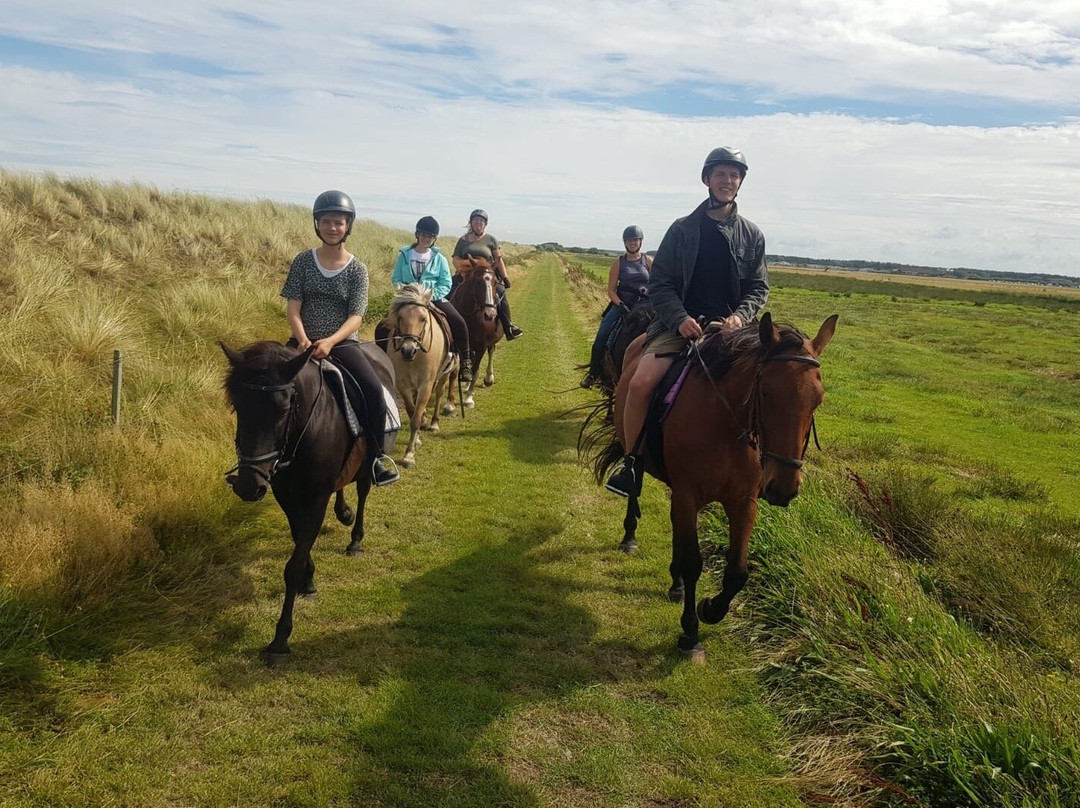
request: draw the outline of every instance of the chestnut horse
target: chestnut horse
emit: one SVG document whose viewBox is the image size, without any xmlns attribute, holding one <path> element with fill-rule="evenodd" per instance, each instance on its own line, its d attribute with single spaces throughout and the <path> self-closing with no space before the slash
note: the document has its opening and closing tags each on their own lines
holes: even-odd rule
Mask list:
<svg viewBox="0 0 1080 808">
<path fill-rule="evenodd" d="M 663 468 L 646 452 L 645 471 L 671 486 L 672 557 L 670 599 L 683 602 L 678 649 L 693 662 L 705 661 L 699 638 L 699 620 L 712 625 L 720 621 L 747 580 L 747 550 L 760 496 L 772 505 L 787 506 L 801 489 L 803 460 L 813 426 L 814 412 L 824 397 L 819 357 L 833 337 L 838 316 L 828 317 L 812 340 L 792 326 L 774 324 L 768 312 L 759 323 L 728 332 L 710 333 L 691 349 L 692 368 L 662 425 Z M 609 400 L 598 406 L 583 427 L 578 446 L 584 454 L 591 454 L 598 482 L 624 454 L 622 415 L 628 385 L 641 356 L 644 339 L 642 335 L 626 351 L 623 373 L 614 392 L 614 425 L 602 422 Z M 721 592 L 695 605 L 696 586 L 704 565 L 698 541 L 698 514 L 706 503 L 721 502 L 729 522 L 729 543 Z M 628 499 L 623 542 L 631 541 L 640 514 L 636 496 Z"/>
<path fill-rule="evenodd" d="M 442 412 L 448 415 L 454 412 L 453 400 L 454 382 L 457 377 L 457 361 L 452 359 L 447 337 L 439 321 L 440 315 L 431 303 L 432 291 L 417 284 L 408 284 L 399 288 L 391 302 L 388 314 L 384 322 L 389 329 L 387 353 L 394 366 L 397 390 L 403 401 L 410 420 L 410 438 L 401 464 L 407 468 L 415 466 L 415 450 L 421 443 L 419 433 L 421 429 L 439 432 L 440 402 L 443 390 L 449 380 L 448 402 Z M 429 423 L 426 414 L 429 400 L 434 392 L 434 412 Z"/>
<path fill-rule="evenodd" d="M 455 272 L 462 278 L 449 295 L 449 300 L 465 320 L 469 331 L 473 377 L 464 393 L 463 406 L 474 407 L 473 391 L 483 355 L 487 354 L 487 365 L 483 386 L 489 387 L 494 384 L 493 355 L 496 343 L 503 338 L 503 328 L 497 316 L 497 277 L 494 269 L 489 262 L 481 258 L 471 257 L 462 259 L 454 257 Z"/>
<path fill-rule="evenodd" d="M 296 595 L 315 595 L 312 548 L 323 523 L 329 500 L 336 490 L 335 512 L 340 522 L 348 525 L 353 519 L 337 480 L 353 445 L 346 422 L 317 362 L 308 362 L 313 347 L 302 353 L 278 343 L 266 341 L 237 350 L 220 343 L 231 366 L 224 387 L 237 419 L 236 438 L 237 465 L 226 480 L 241 499 L 251 502 L 262 499 L 269 486 L 288 520 L 295 548 L 285 567 L 285 598 L 273 641 L 259 654 L 270 667 L 288 661 L 290 652 L 288 640 L 292 630 L 292 614 Z M 371 486 L 371 466 L 365 453 L 355 479 L 358 502 L 347 555 L 358 555 L 362 549 L 365 502 Z M 393 368 L 380 350 L 363 348 L 384 384 L 393 384 Z"/>
</svg>

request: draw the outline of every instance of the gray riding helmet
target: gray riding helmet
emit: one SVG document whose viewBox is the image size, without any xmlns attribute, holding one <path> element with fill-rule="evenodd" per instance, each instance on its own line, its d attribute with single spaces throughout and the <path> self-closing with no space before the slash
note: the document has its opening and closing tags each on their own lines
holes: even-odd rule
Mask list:
<svg viewBox="0 0 1080 808">
<path fill-rule="evenodd" d="M 743 178 L 748 170 L 748 165 L 744 156 L 740 150 L 730 147 L 719 147 L 712 150 L 705 159 L 701 173 L 702 181 L 706 181 L 713 168 L 718 165 L 727 164 L 737 166 L 741 171 Z"/>
<path fill-rule="evenodd" d="M 643 232 L 641 228 L 635 225 L 624 228 L 623 234 L 623 241 L 625 242 L 632 239 L 643 239 Z"/>
<path fill-rule="evenodd" d="M 348 226 L 342 242 L 351 234 L 353 224 L 356 216 L 354 203 L 346 193 L 336 190 L 329 190 L 322 193 L 316 198 L 312 210 L 316 233 L 320 236 L 317 225 L 320 215 L 327 213 L 341 213 L 346 215 L 348 222 Z"/>
</svg>

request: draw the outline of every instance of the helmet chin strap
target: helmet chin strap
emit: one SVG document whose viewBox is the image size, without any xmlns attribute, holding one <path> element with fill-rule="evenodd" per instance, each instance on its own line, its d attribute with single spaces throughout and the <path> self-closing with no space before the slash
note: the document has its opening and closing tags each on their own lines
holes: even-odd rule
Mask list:
<svg viewBox="0 0 1080 808">
<path fill-rule="evenodd" d="M 735 203 L 735 197 L 738 195 L 733 196 L 731 202 L 721 202 L 717 200 L 710 189 L 709 192 L 708 209 L 712 210 L 716 209 L 733 207 Z"/>
</svg>

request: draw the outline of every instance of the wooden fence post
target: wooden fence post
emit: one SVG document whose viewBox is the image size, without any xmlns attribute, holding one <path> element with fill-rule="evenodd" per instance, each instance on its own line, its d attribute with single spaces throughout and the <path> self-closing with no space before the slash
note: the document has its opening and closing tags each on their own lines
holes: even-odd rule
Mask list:
<svg viewBox="0 0 1080 808">
<path fill-rule="evenodd" d="M 114 426 L 119 426 L 120 420 L 120 395 L 122 384 L 123 356 L 121 349 L 115 349 L 113 357 L 112 400 L 112 418 Z"/>
</svg>

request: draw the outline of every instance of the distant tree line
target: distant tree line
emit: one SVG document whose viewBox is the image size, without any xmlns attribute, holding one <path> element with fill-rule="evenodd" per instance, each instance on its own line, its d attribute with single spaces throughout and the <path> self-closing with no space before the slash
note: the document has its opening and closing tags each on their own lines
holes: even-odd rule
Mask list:
<svg viewBox="0 0 1080 808">
<path fill-rule="evenodd" d="M 862 260 L 818 259 L 785 255 L 767 255 L 767 262 L 772 265 L 873 272 L 877 273 L 916 276 L 931 276 L 1011 283 L 1022 283 L 1064 287 L 1080 288 L 1080 278 L 1044 273 L 1031 273 L 977 269 L 964 267 L 946 268 Z M 546 242 L 535 245 L 537 250 L 573 254 L 607 255 L 616 256 L 623 251 L 597 248 L 566 247 L 556 242 Z"/>
<path fill-rule="evenodd" d="M 767 255 L 769 264 L 844 270 L 852 270 L 914 276 L 933 276 L 998 282 L 1021 283 L 1080 288 L 1080 278 L 1044 273 L 1033 273 L 987 270 L 963 267 L 947 268 L 861 260 L 816 259 L 797 256 L 777 255 Z"/>
</svg>

